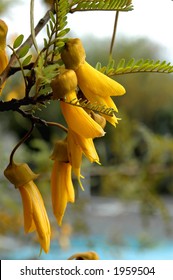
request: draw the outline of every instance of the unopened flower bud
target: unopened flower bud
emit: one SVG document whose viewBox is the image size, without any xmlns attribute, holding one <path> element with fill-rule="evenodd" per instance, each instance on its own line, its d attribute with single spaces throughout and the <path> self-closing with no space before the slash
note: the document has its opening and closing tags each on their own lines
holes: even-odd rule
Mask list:
<svg viewBox="0 0 173 280">
<path fill-rule="evenodd" d="M 69 162 L 68 154 L 67 149 L 67 142 L 62 140 L 59 140 L 55 143 L 53 152 L 51 156 L 49 157 L 53 160 L 55 160 L 55 159 L 61 162 Z"/>
<path fill-rule="evenodd" d="M 69 69 L 77 70 L 79 66 L 85 62 L 86 55 L 85 50 L 80 39 L 76 38 L 74 39 L 69 39 L 67 43 L 66 42 L 65 47 L 61 54 L 61 57 L 63 61 L 65 64 L 66 68 L 71 68 Z"/>
<path fill-rule="evenodd" d="M 75 72 L 72 70 L 67 69 L 63 69 L 63 71 L 59 74 L 52 80 L 51 85 L 53 92 L 53 99 L 58 99 L 63 98 L 70 92 L 76 89 L 77 85 L 77 78 Z"/>
<path fill-rule="evenodd" d="M 5 168 L 4 174 L 9 181 L 17 188 L 19 188 L 25 185 L 31 181 L 37 178 L 38 176 L 38 174 L 35 174 L 26 163 L 18 164 L 17 164 L 13 162 L 11 163 L 10 163 L 6 169 Z"/>
<path fill-rule="evenodd" d="M 106 125 L 106 119 L 102 116 L 98 114 L 93 112 L 92 110 L 90 113 L 90 114 L 92 118 L 93 120 L 94 118 L 94 122 L 95 121 L 104 129 Z"/>
</svg>

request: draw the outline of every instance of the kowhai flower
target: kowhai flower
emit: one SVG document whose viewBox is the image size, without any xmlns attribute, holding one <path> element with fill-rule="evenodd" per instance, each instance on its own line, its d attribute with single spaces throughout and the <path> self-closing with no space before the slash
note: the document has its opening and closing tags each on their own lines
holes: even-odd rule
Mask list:
<svg viewBox="0 0 173 280">
<path fill-rule="evenodd" d="M 82 182 L 81 184 L 80 178 L 83 177 L 80 172 L 81 165 L 82 159 L 82 154 L 83 154 L 89 159 L 91 163 L 95 162 L 99 164 L 100 164 L 98 155 L 94 145 L 93 140 L 92 138 L 86 138 L 81 135 L 78 134 L 69 129 L 67 137 L 67 146 L 68 150 L 69 160 L 72 166 L 72 168 L 74 172 L 78 179 L 80 185 L 83 190 Z"/>
<path fill-rule="evenodd" d="M 28 165 L 24 163 L 20 164 L 17 164 L 13 162 L 8 165 L 9 166 L 5 169 L 4 174 L 11 183 L 15 185 L 15 186 L 20 192 L 23 204 L 24 222 L 24 228 L 26 233 L 32 232 L 36 230 L 38 234 L 39 241 L 42 248 L 46 253 L 49 251 L 50 243 L 50 237 L 51 233 L 49 220 L 47 214 L 42 197 L 38 189 L 33 180 L 39 176 L 32 172 Z"/>
<path fill-rule="evenodd" d="M 53 99 L 58 99 L 63 96 L 64 96 L 64 101 L 60 101 L 60 104 L 62 112 L 67 123 L 69 128 L 75 132 L 82 135 L 86 138 L 91 138 L 100 137 L 104 135 L 104 131 L 100 125 L 93 120 L 89 114 L 82 108 L 81 108 L 77 98 L 76 90 L 77 86 L 77 80 L 75 72 L 73 70 L 69 70 L 65 69 L 63 73 L 59 74 L 52 82 L 51 84 L 53 91 Z M 73 105 L 69 104 L 71 102 L 75 100 L 77 105 Z"/>
<path fill-rule="evenodd" d="M 105 75 L 94 68 L 89 64 L 85 61 L 86 56 L 85 51 L 81 42 L 79 38 L 69 39 L 65 46 L 65 47 L 61 54 L 62 59 L 65 64 L 66 68 L 74 70 L 77 76 L 78 85 L 86 98 L 88 100 L 92 103 L 94 103 L 105 106 L 105 108 L 112 108 L 116 111 L 118 111 L 116 106 L 110 96 L 115 96 L 124 95 L 125 91 L 124 87 L 114 80 Z M 113 116 L 104 116 L 111 124 L 116 125 L 118 122 L 118 120 L 115 115 Z"/>
<path fill-rule="evenodd" d="M 66 141 L 62 141 L 60 140 L 55 143 L 54 150 L 50 158 L 54 161 L 53 166 L 51 177 L 51 192 L 52 200 L 53 212 L 56 218 L 59 225 L 63 224 L 62 223 L 62 220 L 66 209 L 68 201 L 69 202 L 73 203 L 75 200 L 75 196 L 74 189 L 71 176 L 72 167 L 68 160 L 67 145 Z"/>
<path fill-rule="evenodd" d="M 84 178 L 81 174 L 80 170 L 81 170 L 82 157 L 83 153 L 87 159 L 92 163 L 95 162 L 99 164 L 100 164 L 100 162 L 99 157 L 95 148 L 94 143 L 92 138 L 86 138 L 76 133 L 70 129 L 68 129 L 67 139 L 67 143 L 68 157 L 70 162 L 72 166 L 72 169 L 74 173 L 77 177 L 81 188 L 84 190 L 80 178 Z M 104 128 L 106 123 L 104 118 L 98 114 L 95 113 L 91 111 L 90 114 L 95 121 L 103 128 Z"/>
<path fill-rule="evenodd" d="M 6 67 L 8 63 L 8 59 L 6 51 L 6 38 L 8 30 L 8 28 L 6 24 L 3 20 L 0 20 L 0 75 Z M 4 84 L 0 86 L 0 96 L 2 91 L 2 90 L 5 84 Z"/>
</svg>

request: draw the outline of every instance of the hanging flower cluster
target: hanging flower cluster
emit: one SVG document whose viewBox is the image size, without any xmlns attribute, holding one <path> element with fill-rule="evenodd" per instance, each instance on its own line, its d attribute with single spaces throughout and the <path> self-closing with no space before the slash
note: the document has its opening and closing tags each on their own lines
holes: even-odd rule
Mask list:
<svg viewBox="0 0 173 280">
<path fill-rule="evenodd" d="M 116 112 L 118 111 L 116 106 L 110 96 L 117 96 L 124 95 L 125 91 L 124 87 L 114 80 L 113 80 L 102 73 L 98 71 L 85 61 L 86 55 L 81 40 L 77 38 L 74 39 L 69 39 L 66 44 L 65 48 L 61 54 L 62 59 L 65 64 L 66 68 L 74 70 L 76 74 L 78 82 L 78 85 L 87 100 L 88 100 L 92 103 L 103 105 L 107 108 L 113 108 Z M 115 126 L 118 122 L 118 118 L 114 115 L 112 116 L 105 116 L 106 120 Z"/>
<path fill-rule="evenodd" d="M 121 85 L 95 69 L 85 61 L 85 51 L 79 39 L 69 39 L 61 53 L 61 56 L 64 66 L 59 68 L 59 73 L 55 76 L 50 85 L 52 89 L 53 95 L 52 99 L 60 102 L 61 110 L 68 127 L 65 139 L 56 141 L 52 154 L 50 157 L 53 162 L 51 178 L 51 191 L 53 212 L 56 218 L 58 225 L 61 226 L 68 202 L 74 203 L 75 199 L 75 193 L 72 178 L 73 173 L 77 177 L 80 187 L 84 190 L 81 179 L 84 178 L 81 173 L 82 156 L 84 155 L 90 162 L 100 164 L 100 160 L 93 142 L 95 138 L 105 136 L 105 131 L 106 121 L 110 122 L 114 127 L 118 122 L 118 118 L 113 114 L 104 114 L 111 109 L 115 112 L 119 111 L 111 98 L 113 96 L 123 95 L 126 91 Z M 49 221 L 42 197 L 34 181 L 37 177 L 25 163 L 19 164 L 15 164 L 11 155 L 9 164 L 4 173 L 8 179 L 20 192 L 23 204 L 24 220 L 24 227 L 26 233 L 37 231 L 40 244 L 46 254 L 49 250 L 51 233 Z M 96 259 L 98 258 L 90 254 L 84 254 L 83 259 Z M 82 106 L 82 104 L 88 104 L 91 106 Z M 98 108 L 104 108 L 104 110 L 99 111 Z M 0 37 L 2 32 L 0 28 Z M 1 22 L 0 26 L 3 26 Z"/>
<path fill-rule="evenodd" d="M 11 183 L 15 185 L 15 186 L 19 191 L 21 195 L 23 204 L 24 220 L 24 228 L 26 233 L 32 232 L 36 230 L 38 234 L 40 244 L 43 249 L 46 253 L 49 251 L 50 243 L 50 226 L 49 221 L 42 197 L 38 189 L 33 180 L 39 176 L 32 172 L 32 171 L 26 163 L 17 164 L 12 161 L 5 170 L 4 174 Z"/>
</svg>

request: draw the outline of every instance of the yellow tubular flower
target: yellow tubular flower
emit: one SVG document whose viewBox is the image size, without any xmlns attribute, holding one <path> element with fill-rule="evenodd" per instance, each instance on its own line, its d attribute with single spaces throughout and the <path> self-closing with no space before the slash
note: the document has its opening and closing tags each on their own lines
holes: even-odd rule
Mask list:
<svg viewBox="0 0 173 280">
<path fill-rule="evenodd" d="M 6 51 L 6 38 L 8 30 L 8 28 L 6 24 L 3 20 L 0 20 L 0 75 L 6 67 L 8 63 L 8 59 Z M 4 84 L 0 86 L 0 96 L 2 91 L 2 90 L 5 84 Z"/>
<path fill-rule="evenodd" d="M 69 160 L 72 166 L 72 169 L 75 175 L 77 176 L 81 189 L 84 190 L 80 178 L 85 178 L 81 175 L 80 171 L 82 159 L 82 154 L 84 154 L 92 163 L 95 162 L 99 164 L 100 164 L 98 155 L 95 148 L 93 141 L 91 138 L 86 138 L 76 133 L 69 129 L 67 137 L 67 144 L 68 150 Z"/>
<path fill-rule="evenodd" d="M 55 146 L 51 159 L 54 160 L 52 172 L 51 177 L 51 192 L 52 200 L 53 212 L 56 218 L 59 225 L 63 224 L 62 223 L 62 221 L 67 205 L 68 201 L 69 202 L 73 203 L 75 200 L 75 196 L 74 189 L 71 176 L 71 171 L 72 167 L 71 165 L 67 160 L 68 157 L 67 152 L 67 145 L 65 141 L 57 141 L 55 145 Z"/>
<path fill-rule="evenodd" d="M 67 123 L 69 128 L 75 132 L 82 135 L 87 138 L 91 138 L 100 137 L 104 135 L 104 131 L 101 126 L 94 121 L 85 111 L 83 108 L 69 104 L 68 103 L 75 100 L 76 101 L 76 105 L 80 105 L 77 102 L 76 87 L 77 89 L 77 80 L 75 72 L 73 70 L 69 70 L 65 69 L 63 73 L 59 74 L 52 82 L 51 84 L 53 91 L 53 99 L 58 99 L 62 96 L 65 96 L 65 101 L 67 102 L 61 101 L 60 100 L 60 104 L 62 112 Z"/>
<path fill-rule="evenodd" d="M 77 253 L 68 258 L 68 260 L 99 260 L 99 257 L 97 253 L 92 251 L 90 252 L 83 252 Z"/>
<path fill-rule="evenodd" d="M 76 144 L 76 142 L 74 140 L 73 133 L 69 128 L 67 138 L 67 149 L 68 153 L 69 161 L 72 167 L 72 169 L 78 180 L 80 186 L 83 191 L 84 189 L 82 183 L 80 179 L 83 178 L 84 178 L 81 174 L 80 172 L 82 160 L 82 150 L 80 146 Z"/>
<path fill-rule="evenodd" d="M 100 164 L 99 159 L 99 157 L 96 151 L 93 141 L 94 140 L 90 138 L 86 138 L 81 135 L 77 134 L 72 131 L 69 130 L 67 138 L 69 145 L 72 140 L 74 144 L 73 146 L 73 149 L 70 149 L 70 151 L 71 157 L 75 157 L 74 149 L 74 145 L 75 145 L 76 145 L 77 149 L 81 149 L 85 156 L 89 159 L 91 163 L 95 162 Z"/>
<path fill-rule="evenodd" d="M 23 203 L 24 215 L 24 225 L 25 231 L 26 233 L 31 232 L 35 230 L 37 230 L 41 247 L 42 247 L 45 252 L 48 253 L 50 245 L 50 225 L 47 214 L 42 197 L 38 189 L 33 181 L 31 181 L 19 189 L 22 199 Z"/>
<path fill-rule="evenodd" d="M 111 103 L 111 107 L 116 111 L 118 110 L 115 105 L 110 96 L 115 96 L 124 95 L 125 91 L 124 87 L 114 80 L 108 77 L 94 68 L 85 61 L 86 54 L 80 39 L 69 39 L 64 50 L 62 51 L 61 56 L 65 64 L 66 68 L 73 69 L 76 73 L 78 81 L 78 85 L 87 99 L 92 103 L 96 102 L 97 104 L 104 105 L 108 108 Z M 116 117 L 109 117 L 106 119 L 114 125 L 118 122 Z"/>
<path fill-rule="evenodd" d="M 74 91 L 70 93 L 69 93 L 67 97 L 66 98 L 66 102 L 61 101 L 60 104 L 62 112 L 67 123 L 69 128 L 75 132 L 82 135 L 86 138 L 92 138 L 104 136 L 104 132 L 101 126 L 94 121 L 84 110 L 85 109 L 75 106 L 65 103 L 77 99 L 76 92 Z"/>
<path fill-rule="evenodd" d="M 43 249 L 46 253 L 49 251 L 50 243 L 50 237 L 51 233 L 49 220 L 47 214 L 42 197 L 37 187 L 33 181 L 38 175 L 34 174 L 27 164 L 16 164 L 13 162 L 8 166 L 4 172 L 4 174 L 12 184 L 14 184 L 16 188 L 18 188 L 20 192 L 22 198 L 24 215 L 24 228 L 26 233 L 28 233 L 36 230 L 38 234 L 40 244 Z"/>
<path fill-rule="evenodd" d="M 59 225 L 63 224 L 62 223 L 62 221 L 67 205 L 68 201 L 69 202 L 73 203 L 75 199 L 74 190 L 71 178 L 71 167 L 70 163 L 60 162 L 57 160 L 55 160 L 53 166 L 51 178 L 51 184 L 52 200 L 53 212 L 56 218 Z"/>
</svg>

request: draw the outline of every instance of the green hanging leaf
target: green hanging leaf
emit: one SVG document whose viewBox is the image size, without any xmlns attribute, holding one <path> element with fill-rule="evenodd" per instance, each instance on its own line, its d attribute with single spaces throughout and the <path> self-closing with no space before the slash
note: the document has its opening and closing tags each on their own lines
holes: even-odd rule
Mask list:
<svg viewBox="0 0 173 280">
<path fill-rule="evenodd" d="M 21 58 L 25 56 L 28 52 L 30 48 L 28 45 L 24 45 L 26 46 L 23 46 L 19 52 L 19 55 L 18 53 L 19 58 Z"/>
<path fill-rule="evenodd" d="M 32 55 L 27 56 L 24 60 L 23 59 L 22 66 L 25 66 L 29 64 L 32 58 Z"/>
<path fill-rule="evenodd" d="M 47 48 L 48 44 L 47 40 L 48 39 L 44 38 L 44 48 Z"/>
<path fill-rule="evenodd" d="M 13 49 L 15 49 L 19 47 L 22 43 L 24 38 L 24 35 L 22 34 L 18 36 L 15 40 L 13 44 Z"/>
<path fill-rule="evenodd" d="M 64 47 L 65 43 L 62 41 L 58 41 L 57 43 L 56 41 L 56 46 L 60 48 Z"/>
<path fill-rule="evenodd" d="M 48 38 L 51 38 L 51 34 L 50 29 L 48 23 L 46 26 L 47 34 Z"/>
<path fill-rule="evenodd" d="M 54 15 L 51 10 L 50 12 L 49 10 L 49 14 L 50 18 L 55 25 L 56 21 L 56 20 Z"/>
<path fill-rule="evenodd" d="M 64 37 L 70 30 L 70 28 L 67 28 L 62 30 L 58 33 L 58 35 L 56 36 L 60 37 Z"/>
</svg>

